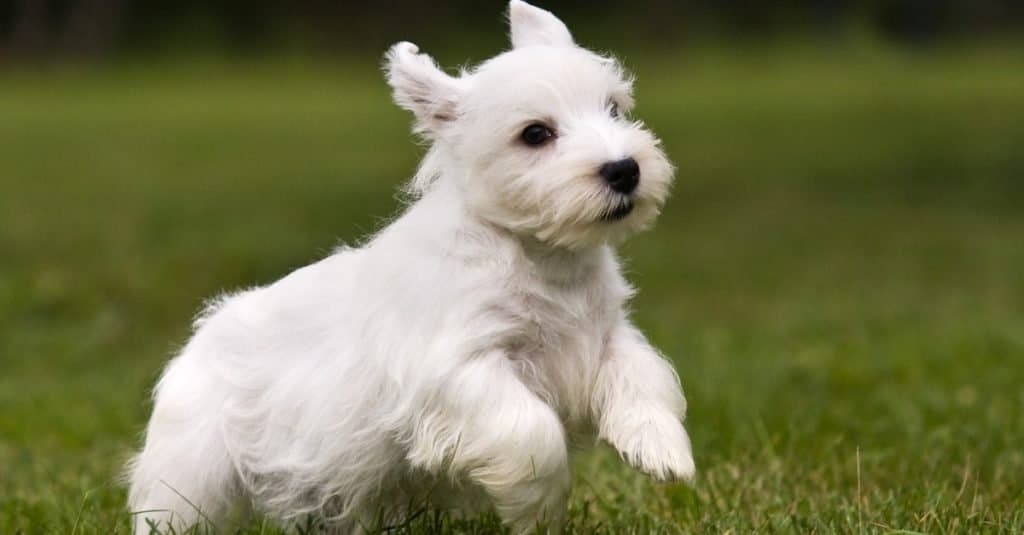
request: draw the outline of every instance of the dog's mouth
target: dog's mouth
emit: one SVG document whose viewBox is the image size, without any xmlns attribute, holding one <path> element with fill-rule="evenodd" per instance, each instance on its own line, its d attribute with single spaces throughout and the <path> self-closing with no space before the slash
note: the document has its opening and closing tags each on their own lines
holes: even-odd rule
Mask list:
<svg viewBox="0 0 1024 535">
<path fill-rule="evenodd" d="M 625 201 L 607 209 L 600 217 L 604 221 L 612 222 L 621 220 L 628 216 L 634 209 L 634 202 L 631 200 L 625 200 Z"/>
</svg>

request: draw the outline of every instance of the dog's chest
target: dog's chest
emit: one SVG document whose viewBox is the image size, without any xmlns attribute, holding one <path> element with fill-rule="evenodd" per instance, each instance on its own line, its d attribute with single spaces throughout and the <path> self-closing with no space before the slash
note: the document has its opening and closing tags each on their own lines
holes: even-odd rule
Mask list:
<svg viewBox="0 0 1024 535">
<path fill-rule="evenodd" d="M 605 349 L 619 303 L 596 287 L 580 285 L 532 285 L 520 288 L 505 302 L 517 325 L 509 345 L 509 355 L 523 381 L 542 399 L 555 409 L 567 423 L 586 420 L 589 411 L 590 397 L 599 366 L 605 355 Z"/>
</svg>

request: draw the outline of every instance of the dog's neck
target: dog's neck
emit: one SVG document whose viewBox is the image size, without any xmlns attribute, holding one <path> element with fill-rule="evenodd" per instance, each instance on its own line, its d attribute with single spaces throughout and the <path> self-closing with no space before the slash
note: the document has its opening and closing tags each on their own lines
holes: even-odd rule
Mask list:
<svg viewBox="0 0 1024 535">
<path fill-rule="evenodd" d="M 437 214 L 452 214 L 450 221 L 458 232 L 465 232 L 465 236 L 473 236 L 488 248 L 487 255 L 505 262 L 513 262 L 545 283 L 561 286 L 582 284 L 599 271 L 604 262 L 614 256 L 608 244 L 597 244 L 579 248 L 571 248 L 550 244 L 530 235 L 522 234 L 475 215 L 468 206 L 455 180 L 446 180 L 442 177 L 434 181 L 422 194 L 422 200 L 428 204 L 443 208 L 428 208 L 433 223 L 437 225 Z M 494 238 L 507 247 L 505 255 L 496 255 Z M 481 239 L 484 235 L 491 238 Z"/>
<path fill-rule="evenodd" d="M 522 254 L 521 257 L 538 277 L 550 283 L 561 285 L 571 285 L 580 283 L 590 278 L 606 256 L 608 245 L 599 245 L 578 249 L 571 249 L 550 245 L 530 236 L 513 236 Z"/>
</svg>

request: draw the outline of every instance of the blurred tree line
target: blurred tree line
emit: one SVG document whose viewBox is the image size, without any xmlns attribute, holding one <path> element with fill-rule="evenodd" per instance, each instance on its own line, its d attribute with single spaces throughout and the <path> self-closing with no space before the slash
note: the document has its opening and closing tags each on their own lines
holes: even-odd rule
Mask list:
<svg viewBox="0 0 1024 535">
<path fill-rule="evenodd" d="M 0 0 L 0 58 L 67 58 L 173 52 L 177 50 L 210 48 L 259 53 L 288 46 L 339 54 L 367 49 L 378 51 L 397 39 L 444 41 L 441 37 L 456 33 L 463 39 L 495 40 L 503 1 L 487 5 L 477 0 L 426 2 L 419 0 L 382 0 L 374 2 L 350 2 L 335 0 L 266 1 L 262 0 Z M 535 3 L 574 20 L 574 29 L 619 33 L 618 40 L 629 39 L 662 46 L 689 39 L 754 39 L 797 32 L 830 34 L 856 24 L 886 38 L 919 43 L 1018 34 L 1024 29 L 1024 0 L 649 0 L 626 2 L 619 0 L 539 0 Z"/>
</svg>

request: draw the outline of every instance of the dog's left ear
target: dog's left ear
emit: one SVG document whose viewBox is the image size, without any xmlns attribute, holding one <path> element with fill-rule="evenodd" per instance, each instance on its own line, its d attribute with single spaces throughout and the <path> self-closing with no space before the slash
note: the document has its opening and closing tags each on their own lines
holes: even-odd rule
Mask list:
<svg viewBox="0 0 1024 535">
<path fill-rule="evenodd" d="M 459 80 L 443 72 L 429 55 L 419 53 L 417 46 L 409 42 L 400 42 L 391 47 L 386 55 L 384 68 L 388 84 L 392 87 L 394 100 L 399 106 L 412 112 L 416 118 L 415 131 L 431 139 L 448 124 L 455 120 L 457 103 L 462 92 Z"/>
<path fill-rule="evenodd" d="M 519 48 L 534 45 L 561 46 L 573 46 L 574 42 L 572 36 L 564 23 L 550 12 L 533 6 L 520 0 L 510 0 L 508 15 L 513 48 Z"/>
</svg>

